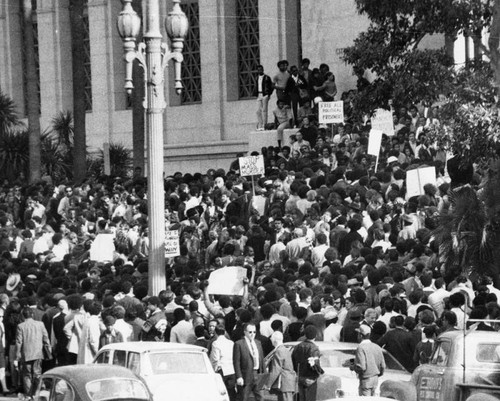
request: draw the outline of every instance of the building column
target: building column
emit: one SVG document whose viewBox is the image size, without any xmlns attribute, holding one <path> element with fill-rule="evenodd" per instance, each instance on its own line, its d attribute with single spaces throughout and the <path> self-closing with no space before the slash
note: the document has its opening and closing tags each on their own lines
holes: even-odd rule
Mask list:
<svg viewBox="0 0 500 401">
<path fill-rule="evenodd" d="M 37 6 L 38 35 L 39 51 L 41 103 L 41 126 L 42 130 L 49 127 L 53 118 L 60 112 L 66 110 L 72 110 L 73 106 L 72 91 L 72 78 L 71 57 L 71 36 L 69 16 L 69 0 L 39 0 Z"/>
</svg>

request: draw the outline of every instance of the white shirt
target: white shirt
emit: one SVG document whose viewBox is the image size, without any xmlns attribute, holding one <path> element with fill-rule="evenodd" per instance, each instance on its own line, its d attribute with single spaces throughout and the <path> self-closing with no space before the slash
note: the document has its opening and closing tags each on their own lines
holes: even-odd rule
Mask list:
<svg viewBox="0 0 500 401">
<path fill-rule="evenodd" d="M 231 375 L 235 373 L 233 363 L 233 349 L 234 343 L 223 335 L 221 335 L 212 343 L 212 347 L 210 355 L 210 360 L 214 369 L 215 370 L 222 369 L 223 376 Z"/>
<path fill-rule="evenodd" d="M 444 306 L 445 306 L 444 300 L 450 296 L 450 293 L 443 288 L 440 288 L 428 296 L 428 302 L 429 304 L 433 309 L 436 313 L 437 316 L 440 317 L 444 310 Z"/>
<path fill-rule="evenodd" d="M 324 337 L 323 341 L 328 342 L 340 342 L 341 333 L 342 327 L 343 326 L 337 323 L 332 323 L 327 327 L 325 328 L 324 333 L 323 332 Z"/>
</svg>

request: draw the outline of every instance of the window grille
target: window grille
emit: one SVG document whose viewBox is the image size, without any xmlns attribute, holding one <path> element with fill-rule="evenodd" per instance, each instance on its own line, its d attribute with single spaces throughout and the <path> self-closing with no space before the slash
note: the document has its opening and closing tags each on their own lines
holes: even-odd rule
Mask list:
<svg viewBox="0 0 500 401">
<path fill-rule="evenodd" d="M 254 88 L 256 83 L 257 67 L 260 63 L 259 38 L 258 4 L 258 0 L 237 0 L 237 32 L 238 54 L 238 90 L 239 98 L 242 99 L 254 97 Z"/>
</svg>

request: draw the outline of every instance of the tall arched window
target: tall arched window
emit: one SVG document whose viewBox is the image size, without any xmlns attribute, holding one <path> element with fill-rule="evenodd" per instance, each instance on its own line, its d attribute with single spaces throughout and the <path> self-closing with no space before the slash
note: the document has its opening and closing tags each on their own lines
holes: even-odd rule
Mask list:
<svg viewBox="0 0 500 401">
<path fill-rule="evenodd" d="M 183 54 L 184 60 L 182 66 L 182 76 L 183 90 L 181 94 L 181 104 L 187 104 L 200 103 L 202 99 L 201 62 L 200 43 L 199 5 L 197 0 L 189 2 L 183 2 L 181 6 L 189 21 L 189 29 L 184 43 Z"/>
<path fill-rule="evenodd" d="M 250 98 L 254 96 L 253 92 L 255 85 L 257 67 L 260 63 L 259 38 L 258 4 L 258 0 L 237 0 L 236 13 L 237 11 L 237 31 L 238 53 L 238 94 L 240 99 Z"/>
</svg>

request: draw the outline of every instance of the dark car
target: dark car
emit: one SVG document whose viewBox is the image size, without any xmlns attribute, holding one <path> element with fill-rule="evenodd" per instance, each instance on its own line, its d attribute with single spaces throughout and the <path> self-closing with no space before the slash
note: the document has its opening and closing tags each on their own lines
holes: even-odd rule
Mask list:
<svg viewBox="0 0 500 401">
<path fill-rule="evenodd" d="M 71 365 L 52 369 L 43 374 L 35 397 L 36 401 L 105 401 L 109 400 L 124 401 L 152 401 L 152 396 L 144 381 L 128 369 L 120 366 L 98 365 Z"/>
</svg>

